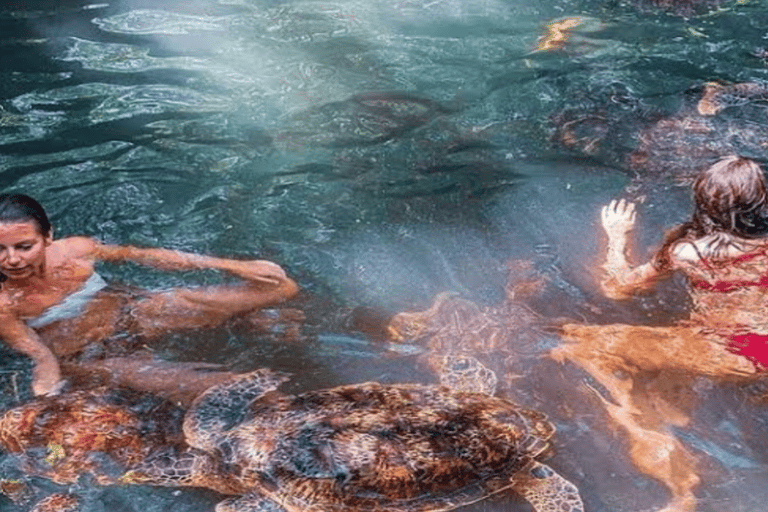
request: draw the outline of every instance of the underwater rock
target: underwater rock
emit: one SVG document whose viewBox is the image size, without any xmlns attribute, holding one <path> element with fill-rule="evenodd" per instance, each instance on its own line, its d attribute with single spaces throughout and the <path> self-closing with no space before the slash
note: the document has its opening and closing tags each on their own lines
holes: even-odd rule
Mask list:
<svg viewBox="0 0 768 512">
<path fill-rule="evenodd" d="M 721 0 L 632 0 L 631 3 L 641 10 L 662 10 L 674 15 L 681 16 L 690 16 L 698 14 L 703 14 L 716 9 L 724 2 Z"/>
<path fill-rule="evenodd" d="M 295 145 L 308 146 L 316 145 L 338 147 L 379 143 L 392 139 L 428 122 L 436 117 L 451 112 L 450 108 L 430 99 L 406 92 L 372 92 L 357 94 L 346 100 L 327 103 L 294 114 L 289 117 L 287 129 L 275 136 L 275 142 L 284 144 L 290 147 Z"/>
</svg>

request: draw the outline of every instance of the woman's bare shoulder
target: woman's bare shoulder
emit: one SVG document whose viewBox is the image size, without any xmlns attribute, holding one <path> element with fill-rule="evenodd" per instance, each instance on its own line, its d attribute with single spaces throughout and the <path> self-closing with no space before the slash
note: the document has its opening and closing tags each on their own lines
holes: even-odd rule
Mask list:
<svg viewBox="0 0 768 512">
<path fill-rule="evenodd" d="M 72 236 L 53 241 L 54 246 L 67 258 L 93 258 L 97 255 L 100 244 L 96 239 L 84 236 Z"/>
<path fill-rule="evenodd" d="M 15 316 L 15 309 L 16 303 L 12 299 L 12 298 L 6 289 L 0 289 L 0 319 L 6 320 L 10 316 Z"/>
<path fill-rule="evenodd" d="M 696 240 L 685 240 L 677 243 L 671 250 L 673 265 L 685 265 L 693 263 L 700 263 L 702 258 L 707 259 L 714 257 L 717 259 L 725 259 L 738 258 L 745 255 L 768 251 L 768 240 L 758 239 L 742 239 L 730 240 L 726 243 L 722 240 L 718 240 L 717 235 L 704 237 Z M 720 246 L 719 250 L 713 252 L 713 247 Z M 711 253 L 716 252 L 716 256 Z"/>
</svg>

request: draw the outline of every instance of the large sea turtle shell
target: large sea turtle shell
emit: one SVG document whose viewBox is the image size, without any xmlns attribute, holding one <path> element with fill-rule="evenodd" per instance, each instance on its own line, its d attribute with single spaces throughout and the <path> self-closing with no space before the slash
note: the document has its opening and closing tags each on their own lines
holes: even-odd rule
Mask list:
<svg viewBox="0 0 768 512">
<path fill-rule="evenodd" d="M 0 447 L 20 460 L 19 469 L 29 475 L 42 476 L 63 484 L 76 482 L 82 474 L 89 474 L 102 484 L 148 483 L 153 485 L 206 487 L 234 497 L 219 504 L 216 512 L 333 511 L 403 512 L 454 509 L 508 489 L 516 491 L 541 512 L 583 512 L 577 488 L 538 460 L 547 452 L 555 429 L 543 414 L 519 407 L 512 402 L 480 393 L 456 392 L 441 386 L 365 383 L 308 392 L 293 396 L 275 391 L 286 376 L 261 369 L 213 387 L 195 400 L 188 412 L 166 400 L 131 390 L 102 388 L 37 398 L 0 415 Z M 63 503 L 75 508 L 76 496 L 52 496 L 40 502 L 35 510 L 48 510 Z M 5 481 L 19 502 L 27 502 L 22 482 Z"/>
<path fill-rule="evenodd" d="M 182 427 L 185 410 L 169 401 L 150 394 L 131 390 L 100 387 L 92 389 L 75 391 L 54 396 L 42 396 L 13 408 L 0 415 L 0 448 L 8 457 L 0 471 L 0 492 L 19 506 L 27 506 L 43 496 L 44 499 L 28 510 L 36 512 L 65 512 L 79 510 L 77 495 L 46 495 L 28 476 L 44 477 L 60 484 L 74 484 L 83 475 L 89 475 L 98 483 L 104 485 L 117 484 L 124 473 L 143 461 L 152 454 L 173 451 L 181 452 L 187 449 Z"/>
<path fill-rule="evenodd" d="M 125 482 L 204 486 L 227 493 L 240 486 L 243 496 L 220 503 L 216 512 L 249 512 L 273 510 L 328 512 L 332 511 L 405 512 L 451 510 L 508 489 L 516 490 L 540 512 L 575 512 L 584 510 L 576 487 L 536 459 L 546 452 L 555 429 L 542 413 L 521 408 L 510 401 L 480 393 L 454 392 L 445 387 L 410 384 L 385 385 L 376 383 L 354 384 L 289 396 L 273 392 L 282 380 L 270 372 L 257 371 L 212 388 L 196 399 L 184 420 L 184 431 L 191 450 L 176 463 L 165 456 L 150 459 L 124 477 Z M 228 489 L 217 488 L 220 478 L 210 479 L 214 467 L 226 474 Z"/>
</svg>

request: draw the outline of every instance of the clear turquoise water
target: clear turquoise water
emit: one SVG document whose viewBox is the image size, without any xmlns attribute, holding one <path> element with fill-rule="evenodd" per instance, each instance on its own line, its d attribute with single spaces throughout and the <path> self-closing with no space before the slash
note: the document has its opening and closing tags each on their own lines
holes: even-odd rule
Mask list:
<svg viewBox="0 0 768 512">
<path fill-rule="evenodd" d="M 192 2 L 5 2 L 0 9 L 0 189 L 34 194 L 50 211 L 58 235 L 89 234 L 107 242 L 153 245 L 228 256 L 268 258 L 281 263 L 305 290 L 297 305 L 308 314 L 300 342 L 286 343 L 268 336 L 229 330 L 170 338 L 161 349 L 168 358 L 209 360 L 240 370 L 266 365 L 295 373 L 298 388 L 370 380 L 390 382 L 431 379 L 410 355 L 392 354 L 355 328 L 352 319 L 357 308 L 397 311 L 426 307 L 436 293 L 452 289 L 483 305 L 501 301 L 506 258 L 531 259 L 548 281 L 552 298 L 545 313 L 599 321 L 658 321 L 684 314 L 679 282 L 625 306 L 597 298 L 591 268 L 600 254 L 598 207 L 634 183 L 634 196 L 645 195 L 639 247 L 651 248 L 663 228 L 684 219 L 689 207 L 686 190 L 673 184 L 674 169 L 654 174 L 633 168 L 626 159 L 651 121 L 679 113 L 706 81 L 765 81 L 766 63 L 751 54 L 767 42 L 768 2 L 725 2 L 718 8 L 685 15 L 621 1 L 422 0 L 309 2 L 305 1 L 203 0 Z M 586 375 L 542 358 L 521 359 L 513 399 L 549 413 L 560 430 L 552 466 L 580 486 L 590 512 L 657 511 L 667 500 L 664 489 L 632 468 L 620 433 L 606 426 L 603 411 L 577 387 Z M 679 435 L 701 458 L 702 485 L 697 489 L 701 511 L 759 511 L 766 500 L 765 410 L 748 401 L 748 390 L 700 385 L 693 423 Z M 207 511 L 219 500 L 211 492 L 149 488 L 101 488 L 84 481 L 78 488 L 88 511 Z M 765 162 L 768 156 L 761 141 L 766 122 L 764 105 L 724 112 L 719 131 L 695 143 L 719 143 Z M 217 282 L 221 275 L 165 275 L 129 266 L 102 268 L 107 277 L 148 287 Z M 555 141 L 561 113 L 594 120 L 600 144 L 590 153 L 566 148 Z M 561 52 L 534 52 L 547 23 L 576 15 L 587 19 Z M 477 505 L 470 510 L 528 510 L 527 505 L 510 496 Z M 24 377 L 27 362 L 5 351 L 0 371 Z M 0 510 L 19 510 L 0 498 Z"/>
</svg>

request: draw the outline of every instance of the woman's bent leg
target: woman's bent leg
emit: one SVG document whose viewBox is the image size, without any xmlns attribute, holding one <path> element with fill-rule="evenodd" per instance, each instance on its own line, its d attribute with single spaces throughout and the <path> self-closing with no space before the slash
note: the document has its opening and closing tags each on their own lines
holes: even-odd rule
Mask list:
<svg viewBox="0 0 768 512">
<path fill-rule="evenodd" d="M 211 327 L 217 326 L 234 316 L 284 302 L 298 293 L 298 286 L 289 278 L 279 285 L 274 286 L 252 283 L 235 286 L 216 286 L 186 289 L 178 288 L 160 292 L 149 293 L 145 298 L 135 303 L 131 309 L 131 315 L 136 323 L 140 335 L 151 337 L 157 336 L 172 330 Z"/>
</svg>

